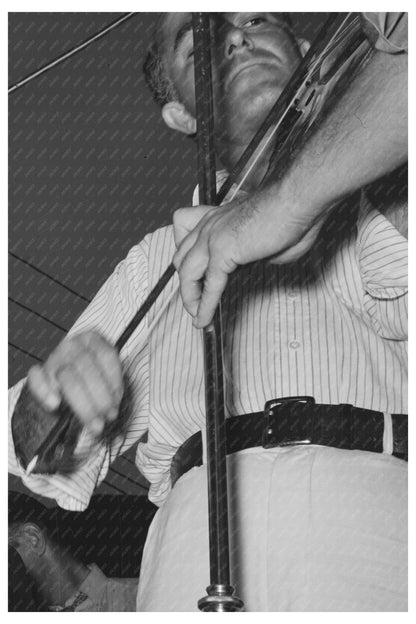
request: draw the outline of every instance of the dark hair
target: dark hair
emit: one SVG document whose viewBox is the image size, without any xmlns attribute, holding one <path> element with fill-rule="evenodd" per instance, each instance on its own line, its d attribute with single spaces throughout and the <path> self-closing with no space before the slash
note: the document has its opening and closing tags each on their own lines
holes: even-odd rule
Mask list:
<svg viewBox="0 0 416 624">
<path fill-rule="evenodd" d="M 180 101 L 179 95 L 172 81 L 169 77 L 165 66 L 164 55 L 163 22 L 167 13 L 159 13 L 157 19 L 152 35 L 153 40 L 147 51 L 143 67 L 143 71 L 147 85 L 151 92 L 155 101 L 162 107 L 167 103 L 171 101 Z M 288 29 L 292 34 L 292 22 L 289 13 L 278 13 L 279 17 L 287 24 Z"/>
<path fill-rule="evenodd" d="M 55 536 L 57 531 L 56 518 L 56 513 L 54 508 L 48 508 L 34 498 L 21 493 L 14 492 L 10 492 L 8 500 L 8 515 L 9 533 L 12 537 L 16 530 L 22 525 L 28 523 L 36 524 L 39 528 L 46 531 L 50 537 Z"/>
<path fill-rule="evenodd" d="M 143 67 L 143 71 L 146 82 L 152 94 L 155 101 L 162 107 L 167 103 L 175 100 L 179 101 L 179 96 L 172 82 L 169 77 L 165 66 L 164 57 L 163 23 L 166 13 L 159 13 L 152 35 L 153 40 L 147 52 Z"/>
</svg>

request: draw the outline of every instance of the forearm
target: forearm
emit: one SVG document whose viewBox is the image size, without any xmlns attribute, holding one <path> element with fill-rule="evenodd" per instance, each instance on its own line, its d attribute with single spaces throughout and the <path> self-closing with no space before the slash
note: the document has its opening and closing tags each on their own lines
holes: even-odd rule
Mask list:
<svg viewBox="0 0 416 624">
<path fill-rule="evenodd" d="M 88 423 L 84 422 L 63 391 L 57 405 L 53 406 L 45 398 L 45 380 L 54 379 L 67 369 L 76 372 L 91 380 L 91 375 L 100 382 L 100 387 L 93 393 L 91 382 L 86 390 L 99 411 L 103 394 L 101 369 L 97 372 L 96 361 L 102 366 L 106 364 L 106 377 L 118 378 L 121 363 L 111 344 L 115 343 L 121 331 L 136 312 L 137 301 L 143 300 L 146 295 L 146 284 L 141 278 L 140 268 L 144 263 L 143 252 L 138 245 L 118 267 L 77 322 L 65 341 L 58 346 L 35 376 L 33 367 L 29 373 L 29 386 L 21 382 L 9 391 L 10 471 L 25 478 L 23 470 L 57 421 L 57 409 L 62 399 L 69 405 L 76 416 L 71 426 L 71 439 L 65 438 L 64 449 L 60 449 L 70 460 L 74 451 L 74 432 L 78 422 L 82 430 L 80 443 L 75 449 L 76 458 L 80 455 L 85 458 L 83 442 L 95 435 Z M 142 398 L 140 392 L 136 392 L 133 400 L 130 392 L 126 392 L 122 406 L 114 418 L 105 421 L 101 437 L 105 437 L 106 442 L 111 441 L 111 454 L 115 457 L 121 444 L 113 439 L 118 436 L 119 430 L 126 426 L 129 415 L 138 409 L 138 405 Z M 111 397 L 111 408 L 122 396 L 122 384 L 110 385 L 103 388 Z M 127 354 L 123 359 L 125 377 L 129 378 L 129 367 L 134 364 Z M 139 335 L 147 330 L 144 324 L 137 330 L 136 337 L 140 341 Z M 78 384 L 72 392 L 77 401 L 80 393 Z M 52 466 L 36 466 L 48 473 Z M 54 366 L 53 373 L 47 369 L 48 363 Z M 61 353 L 66 344 L 65 353 L 58 357 L 58 348 Z M 61 465 L 55 469 L 62 475 Z M 145 424 L 141 424 L 141 429 L 145 429 Z M 54 365 L 53 358 L 57 361 Z"/>
<path fill-rule="evenodd" d="M 290 262 L 302 256 L 310 247 L 328 213 L 346 196 L 389 173 L 407 161 L 407 54 L 393 55 L 376 51 L 368 63 L 324 119 L 306 143 L 298 152 L 293 162 L 282 176 L 238 202 L 228 204 L 230 210 L 234 210 L 233 229 L 238 232 L 239 249 L 232 258 L 237 265 L 267 257 L 273 258 L 278 262 Z"/>
<path fill-rule="evenodd" d="M 391 55 L 376 51 L 367 65 L 355 79 L 300 152 L 282 180 L 270 186 L 274 195 L 286 204 L 295 219 L 313 222 L 345 196 L 390 172 L 407 161 L 407 54 Z"/>
</svg>

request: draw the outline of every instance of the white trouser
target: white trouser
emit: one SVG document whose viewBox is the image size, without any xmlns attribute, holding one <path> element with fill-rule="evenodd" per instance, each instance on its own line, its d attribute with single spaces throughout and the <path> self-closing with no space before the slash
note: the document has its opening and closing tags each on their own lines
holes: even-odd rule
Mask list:
<svg viewBox="0 0 416 624">
<path fill-rule="evenodd" d="M 389 455 L 312 446 L 270 449 L 249 449 L 228 457 L 231 555 L 231 580 L 236 595 L 244 600 L 245 611 L 407 611 L 407 464 Z M 196 611 L 198 599 L 205 595 L 209 577 L 206 468 L 202 466 L 191 470 L 179 479 L 165 503 L 158 511 L 150 527 L 143 557 L 137 607 L 139 611 Z"/>
</svg>

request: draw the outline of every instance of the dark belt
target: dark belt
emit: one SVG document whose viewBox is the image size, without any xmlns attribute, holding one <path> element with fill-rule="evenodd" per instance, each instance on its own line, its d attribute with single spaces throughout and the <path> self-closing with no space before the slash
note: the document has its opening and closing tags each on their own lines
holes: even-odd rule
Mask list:
<svg viewBox="0 0 416 624">
<path fill-rule="evenodd" d="M 316 404 L 312 397 L 290 397 L 268 401 L 263 412 L 259 412 L 231 417 L 226 420 L 227 455 L 245 449 L 255 447 L 272 448 L 278 446 L 286 446 L 312 444 L 327 446 L 341 449 L 369 451 L 379 453 L 383 453 L 384 415 L 380 412 L 359 408 L 346 404 L 334 405 Z M 183 443 L 173 458 L 171 466 L 171 476 L 172 486 L 186 472 L 191 468 L 202 464 L 202 438 L 200 430 Z M 392 455 L 407 461 L 408 455 L 408 415 L 392 414 Z"/>
</svg>

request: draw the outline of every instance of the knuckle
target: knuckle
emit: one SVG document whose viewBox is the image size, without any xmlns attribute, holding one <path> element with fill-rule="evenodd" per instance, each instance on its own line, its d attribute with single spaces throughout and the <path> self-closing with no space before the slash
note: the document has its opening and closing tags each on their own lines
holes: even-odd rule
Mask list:
<svg viewBox="0 0 416 624">
<path fill-rule="evenodd" d="M 118 356 L 117 352 L 115 348 L 105 337 L 98 333 L 96 333 L 92 339 L 91 345 L 93 350 L 97 353 L 101 353 L 107 355 L 114 355 Z"/>
<path fill-rule="evenodd" d="M 211 232 L 209 236 L 207 238 L 207 244 L 208 250 L 210 254 L 218 254 L 222 255 L 224 251 L 224 245 L 221 239 L 220 235 L 217 234 L 213 232 Z"/>
<path fill-rule="evenodd" d="M 80 351 L 84 349 L 83 345 L 77 337 L 73 337 L 75 338 L 66 339 L 61 342 L 56 349 L 51 355 L 47 362 L 54 366 L 58 366 L 65 362 L 70 362 L 74 361 L 77 357 Z"/>
<path fill-rule="evenodd" d="M 30 391 L 36 395 L 44 394 L 48 387 L 47 380 L 42 366 L 36 365 L 30 368 L 27 375 L 27 381 Z"/>
<path fill-rule="evenodd" d="M 37 378 L 41 375 L 43 371 L 43 367 L 40 365 L 34 365 L 29 369 L 27 377 L 28 379 L 29 380 L 33 378 Z"/>
<path fill-rule="evenodd" d="M 179 268 L 178 269 L 178 274 L 182 284 L 187 279 L 188 273 L 189 258 L 187 255 L 183 260 Z"/>
<path fill-rule="evenodd" d="M 65 386 L 75 378 L 76 372 L 75 368 L 72 363 L 68 362 L 58 363 L 54 369 L 54 373 L 55 377 L 59 384 Z"/>
<path fill-rule="evenodd" d="M 97 373 L 99 366 L 96 360 L 92 357 L 88 351 L 82 351 L 79 355 L 76 361 L 71 365 L 73 369 L 79 371 L 80 376 L 83 378 L 85 383 L 89 383 L 92 378 L 93 380 Z"/>
<path fill-rule="evenodd" d="M 78 336 L 79 340 L 82 345 L 86 347 L 90 347 L 103 342 L 104 340 L 99 332 L 91 329 L 81 333 Z"/>
<path fill-rule="evenodd" d="M 180 225 L 183 218 L 183 216 L 186 210 L 185 208 L 179 208 L 175 210 L 173 214 L 173 225 L 175 226 Z"/>
</svg>

